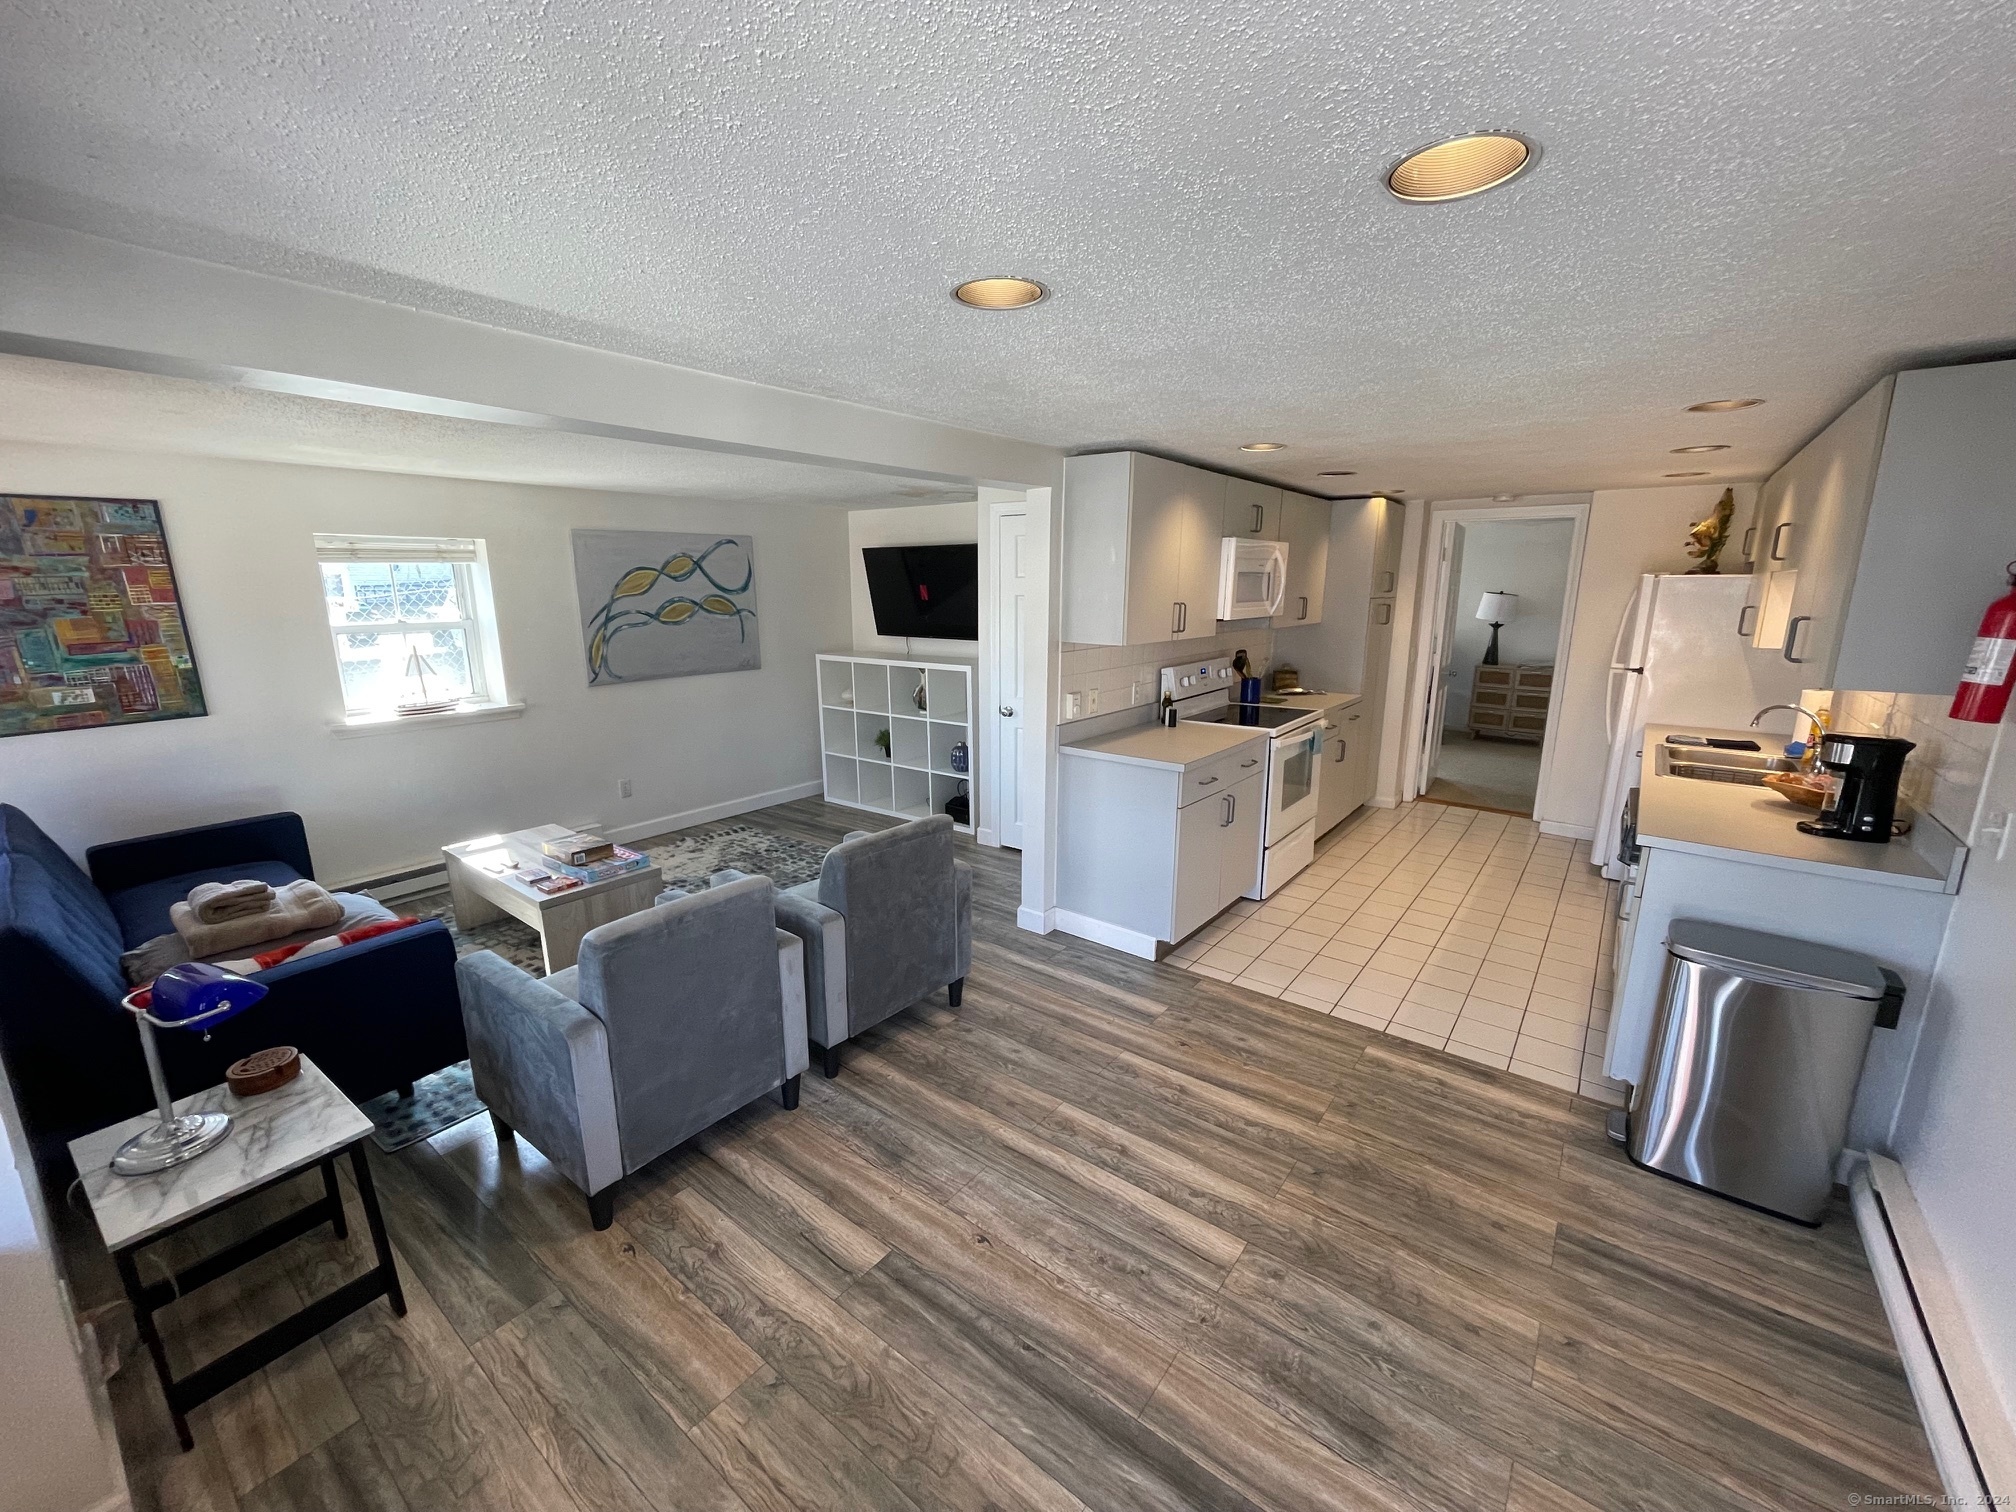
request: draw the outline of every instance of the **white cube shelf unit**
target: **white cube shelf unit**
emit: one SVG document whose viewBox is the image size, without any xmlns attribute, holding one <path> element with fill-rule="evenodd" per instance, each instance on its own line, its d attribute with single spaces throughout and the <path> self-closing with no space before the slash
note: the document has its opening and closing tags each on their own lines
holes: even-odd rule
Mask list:
<svg viewBox="0 0 2016 1512">
<path fill-rule="evenodd" d="M 821 653 L 817 658 L 824 793 L 827 801 L 910 819 L 944 812 L 947 801 L 963 790 L 969 795 L 969 814 L 975 811 L 974 666 L 968 663 L 900 660 Z M 953 747 L 966 746 L 969 771 L 957 773 L 952 764 Z M 876 737 L 887 731 L 889 748 L 885 753 Z M 971 823 L 957 827 L 971 833 Z"/>
</svg>

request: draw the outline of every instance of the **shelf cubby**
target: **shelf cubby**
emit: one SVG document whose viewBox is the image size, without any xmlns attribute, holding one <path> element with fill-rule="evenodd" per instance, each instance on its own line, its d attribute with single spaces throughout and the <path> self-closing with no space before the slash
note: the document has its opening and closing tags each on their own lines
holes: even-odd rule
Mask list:
<svg viewBox="0 0 2016 1512">
<path fill-rule="evenodd" d="M 904 818 L 920 818 L 945 811 L 945 803 L 964 790 L 972 803 L 972 772 L 957 774 L 951 768 L 951 748 L 962 743 L 967 747 L 969 768 L 976 765 L 973 721 L 975 668 L 967 664 L 821 654 L 817 659 L 821 756 L 826 800 Z M 888 730 L 891 748 L 885 757 L 875 737 Z M 924 708 L 918 708 L 917 693 L 922 689 Z M 971 833 L 971 822 L 958 827 Z"/>
</svg>

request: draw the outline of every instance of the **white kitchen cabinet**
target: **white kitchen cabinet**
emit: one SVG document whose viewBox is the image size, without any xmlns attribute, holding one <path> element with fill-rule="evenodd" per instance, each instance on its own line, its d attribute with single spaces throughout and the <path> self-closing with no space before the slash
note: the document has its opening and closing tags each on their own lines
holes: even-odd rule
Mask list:
<svg viewBox="0 0 2016 1512">
<path fill-rule="evenodd" d="M 1370 501 L 1374 514 L 1374 535 L 1371 593 L 1374 598 L 1391 597 L 1397 592 L 1397 581 L 1401 558 L 1404 516 L 1404 505 L 1384 498 Z"/>
<path fill-rule="evenodd" d="M 1286 539 L 1282 532 L 1283 490 L 1242 478 L 1228 477 L 1222 517 L 1222 535 L 1264 540 Z"/>
<path fill-rule="evenodd" d="M 1333 509 L 1330 501 L 1284 491 L 1281 506 L 1282 538 L 1288 545 L 1288 573 L 1282 611 L 1272 620 L 1277 629 L 1322 622 Z"/>
<path fill-rule="evenodd" d="M 1117 452 L 1066 459 L 1063 519 L 1064 575 L 1063 639 L 1082 644 L 1141 644 L 1215 636 L 1219 545 L 1227 477 L 1138 452 Z"/>
<path fill-rule="evenodd" d="M 1152 960 L 1165 945 L 1188 936 L 1256 885 L 1261 856 L 1267 738 L 1256 731 L 1253 738 L 1203 755 L 1187 764 L 1125 759 L 1082 745 L 1061 747 L 1058 849 L 1058 927 Z M 1152 744 L 1165 732 L 1145 727 L 1110 739 Z M 1180 740 L 1223 742 L 1223 734 L 1202 735 L 1186 726 L 1181 736 L 1167 731 L 1172 747 Z"/>
<path fill-rule="evenodd" d="M 1376 722 L 1368 719 L 1364 700 L 1355 698 L 1325 710 L 1325 718 L 1331 728 L 1326 731 L 1323 768 L 1319 787 L 1316 832 L 1320 838 L 1370 799 L 1371 747 L 1376 736 Z"/>
<path fill-rule="evenodd" d="M 1796 668 L 1800 686 L 1931 694 L 1952 692 L 1984 607 L 2003 591 L 2003 563 L 2016 556 L 2016 512 L 2009 505 L 2008 481 L 2016 469 L 2016 360 L 1904 372 L 1881 381 L 1789 460 L 1761 489 L 1752 543 L 1753 585 L 1739 625 L 1755 670 Z"/>
</svg>

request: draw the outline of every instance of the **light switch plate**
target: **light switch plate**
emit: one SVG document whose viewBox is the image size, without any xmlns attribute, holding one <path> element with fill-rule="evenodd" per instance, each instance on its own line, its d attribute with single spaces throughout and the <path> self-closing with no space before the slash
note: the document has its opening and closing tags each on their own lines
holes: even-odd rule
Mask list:
<svg viewBox="0 0 2016 1512">
<path fill-rule="evenodd" d="M 1094 688 L 1087 691 L 1087 712 L 1090 716 L 1098 714 L 1100 709 L 1100 689 Z"/>
<path fill-rule="evenodd" d="M 1067 721 L 1076 719 L 1080 717 L 1081 695 L 1074 691 L 1068 691 L 1064 694 L 1062 718 Z"/>
</svg>

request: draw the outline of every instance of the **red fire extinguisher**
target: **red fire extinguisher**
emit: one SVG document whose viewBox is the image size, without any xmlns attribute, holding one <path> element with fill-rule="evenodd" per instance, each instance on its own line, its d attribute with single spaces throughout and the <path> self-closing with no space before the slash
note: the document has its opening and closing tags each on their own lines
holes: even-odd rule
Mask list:
<svg viewBox="0 0 2016 1512">
<path fill-rule="evenodd" d="M 1950 711 L 1953 719 L 1994 724 L 2001 722 L 2016 681 L 2016 561 L 2006 567 L 2011 591 L 1989 605 L 1985 613 Z"/>
</svg>

